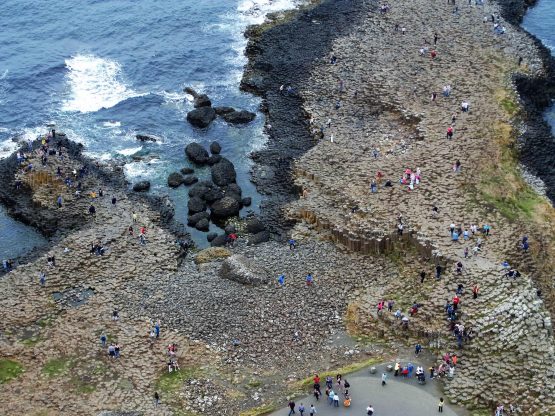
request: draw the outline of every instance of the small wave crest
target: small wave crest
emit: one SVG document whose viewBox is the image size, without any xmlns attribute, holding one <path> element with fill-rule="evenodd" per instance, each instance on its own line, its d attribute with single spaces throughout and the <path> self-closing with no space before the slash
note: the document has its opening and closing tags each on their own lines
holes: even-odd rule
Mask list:
<svg viewBox="0 0 555 416">
<path fill-rule="evenodd" d="M 80 112 L 85 113 L 98 111 L 103 108 L 111 108 L 120 102 L 130 98 L 142 95 L 131 89 L 125 84 L 122 78 L 122 70 L 121 66 L 118 62 L 108 59 L 97 57 L 93 55 L 77 55 L 65 60 L 65 64 L 68 71 L 66 75 L 66 80 L 70 89 L 69 96 L 63 103 L 62 110 L 69 112 Z"/>
</svg>

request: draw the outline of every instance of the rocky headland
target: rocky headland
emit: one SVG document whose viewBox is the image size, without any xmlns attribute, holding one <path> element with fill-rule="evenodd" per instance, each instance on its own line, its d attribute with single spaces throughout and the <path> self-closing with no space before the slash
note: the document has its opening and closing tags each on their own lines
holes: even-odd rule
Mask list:
<svg viewBox="0 0 555 416">
<path fill-rule="evenodd" d="M 518 140 L 528 143 L 536 128 L 543 128 L 531 114 L 523 85 L 541 86 L 552 70 L 540 44 L 517 27 L 521 6 L 447 4 L 443 1 L 400 0 L 383 11 L 378 3 L 360 0 L 321 1 L 293 11 L 270 16 L 265 24 L 247 30 L 249 63 L 241 87 L 261 96 L 269 143 L 254 155 L 253 180 L 264 197 L 260 217 L 229 221 L 225 230 L 240 236 L 233 245 L 224 236 L 211 236 L 218 246 L 200 251 L 187 249 L 185 231 L 171 221 L 172 206 L 165 199 L 148 196 L 146 183 L 131 192 L 117 166 L 99 166 L 81 156 L 80 148 L 60 134 L 49 146 L 63 151 L 41 160 L 41 139 L 22 149 L 27 159 L 18 162 L 16 155 L 0 163 L 1 199 L 15 217 L 35 226 L 52 239 L 50 247 L 0 279 L 2 321 L 0 331 L 2 375 L 1 393 L 11 399 L 2 406 L 4 414 L 191 414 L 264 415 L 291 395 L 309 393 L 312 373 L 356 368 L 375 361 L 390 362 L 419 341 L 435 361 L 447 352 L 456 352 L 459 358 L 454 377 L 440 380 L 450 401 L 478 414 L 510 402 L 523 414 L 554 413 L 555 357 L 552 325 L 555 309 L 553 279 L 553 207 L 523 180 L 518 165 Z M 194 163 L 211 165 L 211 181 L 195 181 L 192 170 L 171 173 L 167 186 L 190 186 L 190 226 L 232 218 L 246 202 L 218 143 L 207 149 L 192 145 L 185 154 Z M 463 288 L 457 320 L 473 333 L 460 350 L 444 309 L 461 284 Z M 233 113 L 194 91 L 198 119 L 207 120 Z M 380 300 L 389 300 L 406 316 L 414 304 L 420 305 L 404 329 L 392 312 L 376 313 Z M 464 230 L 475 224 L 492 228 L 454 241 L 449 229 L 452 223 Z M 168 373 L 168 345 L 176 343 L 180 371 Z M 101 344 L 101 335 L 121 348 L 121 358 L 111 358 Z M 518 279 L 505 277 L 508 268 L 520 271 Z M 525 252 L 519 245 L 525 234 L 531 247 Z M 494 32 L 491 14 L 506 33 Z M 159 320 L 160 338 L 149 336 Z M 471 104 L 468 113 L 459 110 L 463 100 Z M 154 408 L 153 393 L 160 393 L 161 404 Z M 436 265 L 442 266 L 442 278 L 435 280 Z M 454 129 L 453 139 L 445 138 L 448 126 Z M 452 86 L 448 97 L 441 94 L 445 85 Z M 311 286 L 304 279 L 308 273 L 315 277 Z M 407 169 L 419 176 L 412 184 Z M 480 289 L 475 299 L 470 291 L 478 284 Z M 239 121 L 252 116 L 237 114 Z"/>
</svg>

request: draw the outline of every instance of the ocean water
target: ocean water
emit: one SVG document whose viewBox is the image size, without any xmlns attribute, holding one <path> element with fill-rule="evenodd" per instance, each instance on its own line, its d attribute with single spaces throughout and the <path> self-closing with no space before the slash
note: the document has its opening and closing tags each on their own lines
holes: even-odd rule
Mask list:
<svg viewBox="0 0 555 416">
<path fill-rule="evenodd" d="M 186 223 L 187 188 L 169 189 L 165 184 L 168 173 L 189 165 L 183 153 L 185 145 L 195 140 L 207 144 L 217 139 L 223 147 L 222 155 L 234 162 L 244 195 L 253 197 L 252 210 L 257 211 L 260 199 L 249 179 L 251 164 L 248 154 L 264 145 L 263 118 L 259 113 L 255 121 L 246 126 L 233 127 L 217 119 L 207 131 L 196 130 L 185 121 L 186 113 L 193 108 L 191 100 L 181 91 L 187 85 L 209 95 L 214 105 L 226 105 L 257 112 L 260 99 L 239 91 L 239 84 L 246 59 L 243 53 L 246 41 L 242 33 L 247 25 L 262 22 L 266 13 L 295 7 L 299 0 L 90 0 L 82 2 L 23 0 L 5 0 L 0 3 L 1 14 L 4 18 L 0 39 L 0 158 L 14 150 L 13 137 L 33 137 L 44 132 L 46 123 L 54 122 L 58 131 L 65 131 L 70 138 L 84 144 L 88 155 L 101 160 L 119 159 L 126 162 L 125 172 L 131 183 L 145 178 L 153 183 L 153 192 L 168 193 L 175 202 L 177 218 Z M 137 133 L 153 134 L 159 138 L 157 143 L 141 144 L 134 139 Z M 197 245 L 206 245 L 205 233 L 192 232 Z M 132 162 L 132 155 L 149 155 L 149 162 Z M 199 169 L 196 175 L 208 177 L 209 169 Z M 0 221 L 9 221 L 0 212 Z"/>
<path fill-rule="evenodd" d="M 547 47 L 551 50 L 552 55 L 555 54 L 555 1 L 551 0 L 539 0 L 537 4 L 528 11 L 523 21 L 523 27 L 529 32 L 535 35 Z M 551 126 L 552 132 L 555 136 L 555 103 L 545 112 L 545 118 Z"/>
</svg>

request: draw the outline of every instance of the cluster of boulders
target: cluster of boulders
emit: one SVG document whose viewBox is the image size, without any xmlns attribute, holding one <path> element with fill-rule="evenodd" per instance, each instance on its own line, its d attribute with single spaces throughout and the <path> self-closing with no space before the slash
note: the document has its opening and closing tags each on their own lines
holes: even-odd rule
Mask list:
<svg viewBox="0 0 555 416">
<path fill-rule="evenodd" d="M 212 103 L 209 97 L 205 94 L 200 94 L 190 87 L 185 87 L 184 92 L 193 96 L 194 100 L 194 110 L 187 113 L 187 120 L 194 126 L 200 128 L 207 128 L 213 120 L 218 116 L 222 117 L 227 122 L 231 124 L 245 124 L 251 122 L 256 116 L 256 114 L 245 110 L 237 110 L 231 107 L 212 107 Z"/>
<path fill-rule="evenodd" d="M 197 177 L 193 175 L 194 170 L 186 167 L 179 172 L 172 172 L 168 177 L 168 186 L 175 188 L 181 185 L 191 186 L 189 190 L 188 213 L 188 225 L 202 231 L 208 231 L 210 220 L 221 222 L 230 217 L 237 216 L 242 207 L 251 205 L 251 197 L 243 197 L 241 188 L 236 182 L 237 175 L 233 163 L 220 155 L 221 147 L 219 143 L 213 142 L 210 146 L 210 153 L 199 143 L 193 142 L 186 146 L 185 152 L 189 160 L 196 166 L 210 166 L 211 174 L 211 179 L 199 181 Z"/>
</svg>

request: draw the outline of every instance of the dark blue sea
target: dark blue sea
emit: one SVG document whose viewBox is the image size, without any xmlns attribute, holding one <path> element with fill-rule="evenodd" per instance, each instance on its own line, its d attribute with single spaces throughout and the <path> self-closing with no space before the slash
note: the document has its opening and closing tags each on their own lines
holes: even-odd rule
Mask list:
<svg viewBox="0 0 555 416">
<path fill-rule="evenodd" d="M 240 91 L 239 84 L 246 59 L 243 52 L 246 42 L 243 33 L 247 25 L 262 22 L 266 13 L 295 7 L 297 0 L 102 0 L 72 1 L 3 0 L 0 4 L 0 15 L 4 17 L 0 39 L 0 157 L 4 157 L 14 150 L 13 137 L 30 138 L 45 132 L 46 124 L 52 122 L 72 139 L 84 144 L 88 155 L 101 160 L 120 159 L 127 162 L 124 172 L 131 182 L 146 178 L 153 183 L 152 192 L 168 193 L 175 202 L 177 217 L 186 223 L 187 189 L 169 190 L 165 184 L 168 173 L 188 165 L 184 153 L 185 145 L 193 141 L 206 143 L 216 140 L 223 146 L 222 154 L 235 163 L 244 195 L 253 197 L 252 210 L 257 211 L 260 198 L 249 180 L 250 152 L 264 145 L 263 118 L 259 113 L 255 121 L 244 127 L 233 127 L 217 119 L 207 131 L 194 130 L 185 120 L 186 113 L 193 108 L 190 98 L 181 91 L 187 85 L 209 95 L 214 105 L 226 105 L 257 112 L 259 99 Z M 18 256 L 29 241 L 20 238 L 20 228 L 0 210 L 0 258 Z M 135 138 L 136 133 L 148 133 L 160 138 L 156 144 L 141 144 Z M 205 233 L 192 232 L 198 245 L 206 245 Z M 132 155 L 148 155 L 148 161 L 132 162 Z M 198 170 L 197 175 L 208 176 L 209 170 Z"/>
<path fill-rule="evenodd" d="M 555 54 L 555 1 L 551 0 L 540 0 L 537 5 L 529 10 L 523 21 L 523 27 L 529 32 L 535 35 L 546 46 L 550 49 L 552 54 Z M 545 112 L 545 117 L 551 126 L 552 131 L 555 136 L 555 105 L 553 105 Z"/>
</svg>

